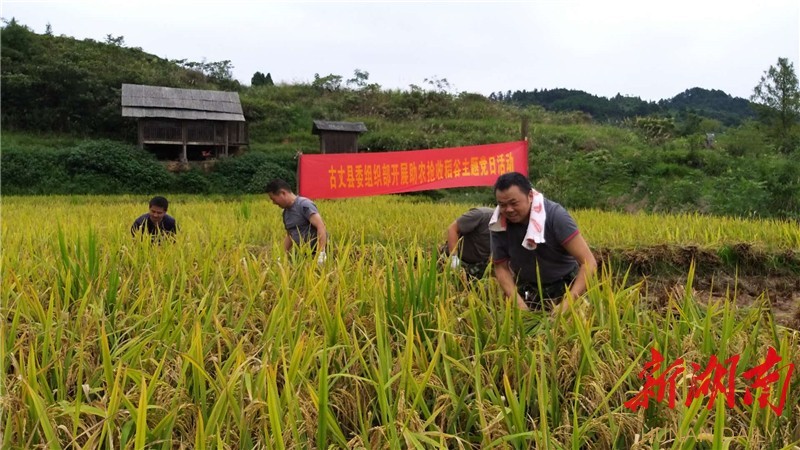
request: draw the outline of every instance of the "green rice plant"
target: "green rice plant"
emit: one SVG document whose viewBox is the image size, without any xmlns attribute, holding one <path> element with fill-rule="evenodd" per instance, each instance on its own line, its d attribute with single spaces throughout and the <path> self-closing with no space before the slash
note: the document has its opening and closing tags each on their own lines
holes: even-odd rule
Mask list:
<svg viewBox="0 0 800 450">
<path fill-rule="evenodd" d="M 738 306 L 739 290 L 716 287 L 708 297 L 695 292 L 701 262 L 681 269 L 684 280 L 663 305 L 653 305 L 644 283 L 634 283 L 632 272 L 608 259 L 583 295 L 569 298 L 569 311 L 559 316 L 518 310 L 492 278 L 465 285 L 450 268 L 439 269 L 435 250 L 448 224 L 464 206 L 420 202 L 404 196 L 317 202 L 331 233 L 329 261 L 320 268 L 309 251 L 290 259 L 283 251 L 280 212 L 264 196 L 241 199 L 173 196 L 170 210 L 181 226 L 174 243 L 132 239 L 128 228 L 147 198 L 121 197 L 4 198 L 4 207 L 15 212 L 3 217 L 0 291 L 3 448 L 457 448 L 789 448 L 798 445 L 797 369 L 790 377 L 788 364 L 800 365 L 800 333 L 776 322 L 766 293 L 750 308 Z M 591 245 L 626 252 L 658 245 L 695 245 L 713 252 L 743 244 L 770 254 L 792 254 L 800 241 L 789 223 L 694 216 L 626 215 L 577 210 L 578 222 Z M 639 375 L 655 347 L 669 363 L 683 357 L 685 374 L 677 379 L 675 408 L 653 399 L 637 412 L 624 406 L 645 384 Z M 738 354 L 734 406 L 700 397 L 685 404 L 697 364 L 703 368 L 713 355 L 722 362 Z M 769 404 L 778 405 L 785 385 L 786 397 L 781 415 L 741 399 L 752 381 L 743 378 L 744 371 L 763 363 L 770 347 L 780 356 L 779 380 L 768 393 Z M 753 390 L 754 399 L 767 391 Z"/>
</svg>

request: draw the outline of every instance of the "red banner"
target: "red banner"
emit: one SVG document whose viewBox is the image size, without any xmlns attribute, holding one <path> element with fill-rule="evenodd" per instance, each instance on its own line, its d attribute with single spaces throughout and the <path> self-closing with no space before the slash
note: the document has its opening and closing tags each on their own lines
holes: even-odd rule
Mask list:
<svg viewBox="0 0 800 450">
<path fill-rule="evenodd" d="M 528 176 L 527 141 L 427 150 L 370 153 L 348 153 L 300 155 L 298 189 L 300 195 L 313 199 L 355 197 L 447 188 L 477 186 L 492 186 L 500 174 L 515 171 Z"/>
</svg>

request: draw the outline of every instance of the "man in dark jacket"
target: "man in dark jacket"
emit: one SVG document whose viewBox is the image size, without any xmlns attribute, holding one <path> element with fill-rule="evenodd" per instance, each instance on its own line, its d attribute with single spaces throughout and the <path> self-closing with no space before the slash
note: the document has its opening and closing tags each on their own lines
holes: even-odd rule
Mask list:
<svg viewBox="0 0 800 450">
<path fill-rule="evenodd" d="M 153 241 L 162 236 L 167 236 L 174 237 L 177 231 L 177 227 L 175 219 L 171 216 L 167 214 L 168 204 L 168 200 L 161 196 L 154 196 L 149 203 L 149 212 L 138 217 L 134 222 L 131 228 L 131 232 L 135 237 L 137 234 L 146 234 L 150 235 Z"/>
</svg>

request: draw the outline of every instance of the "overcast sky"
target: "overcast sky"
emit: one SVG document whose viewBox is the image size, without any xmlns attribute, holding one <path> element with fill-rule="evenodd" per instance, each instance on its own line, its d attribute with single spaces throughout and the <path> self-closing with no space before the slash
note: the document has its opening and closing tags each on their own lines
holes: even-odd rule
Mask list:
<svg viewBox="0 0 800 450">
<path fill-rule="evenodd" d="M 311 82 L 315 73 L 341 75 L 347 80 L 356 68 L 369 72 L 369 81 L 390 89 L 407 89 L 411 83 L 425 87 L 424 78 L 447 79 L 454 92 L 477 92 L 486 95 L 494 91 L 569 88 L 609 97 L 618 93 L 654 100 L 671 97 L 691 87 L 722 90 L 734 96 L 748 98 L 764 71 L 786 56 L 800 72 L 800 0 L 723 1 L 686 0 L 587 1 L 480 2 L 345 2 L 179 1 L 2 1 L 0 16 L 9 21 L 10 17 L 42 34 L 49 22 L 54 34 L 105 41 L 106 35 L 123 36 L 126 47 L 139 47 L 162 58 L 232 62 L 234 77 L 248 85 L 254 72 L 271 73 L 274 82 Z"/>
</svg>

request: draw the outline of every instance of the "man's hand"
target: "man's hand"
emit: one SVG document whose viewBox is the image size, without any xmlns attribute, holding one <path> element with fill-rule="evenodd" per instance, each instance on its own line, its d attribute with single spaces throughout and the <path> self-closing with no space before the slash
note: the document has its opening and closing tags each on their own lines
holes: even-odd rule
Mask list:
<svg viewBox="0 0 800 450">
<path fill-rule="evenodd" d="M 556 317 L 560 315 L 564 314 L 569 311 L 569 301 L 565 296 L 559 304 L 553 306 L 551 313 L 552 316 Z"/>
<path fill-rule="evenodd" d="M 523 311 L 529 311 L 530 309 L 523 299 L 520 295 L 516 295 L 517 301 L 517 306 Z"/>
<path fill-rule="evenodd" d="M 455 270 L 456 269 L 460 266 L 461 262 L 458 256 L 454 254 L 451 257 L 450 267 Z"/>
<path fill-rule="evenodd" d="M 530 309 L 525 302 L 521 295 L 517 291 L 513 274 L 508 265 L 508 261 L 504 261 L 495 265 L 494 266 L 494 274 L 504 293 L 509 298 L 516 298 L 516 303 L 518 308 L 524 311 L 529 311 Z"/>
<path fill-rule="evenodd" d="M 319 266 L 323 266 L 326 261 L 327 257 L 326 252 L 324 251 L 322 251 L 318 253 L 317 263 Z"/>
</svg>

